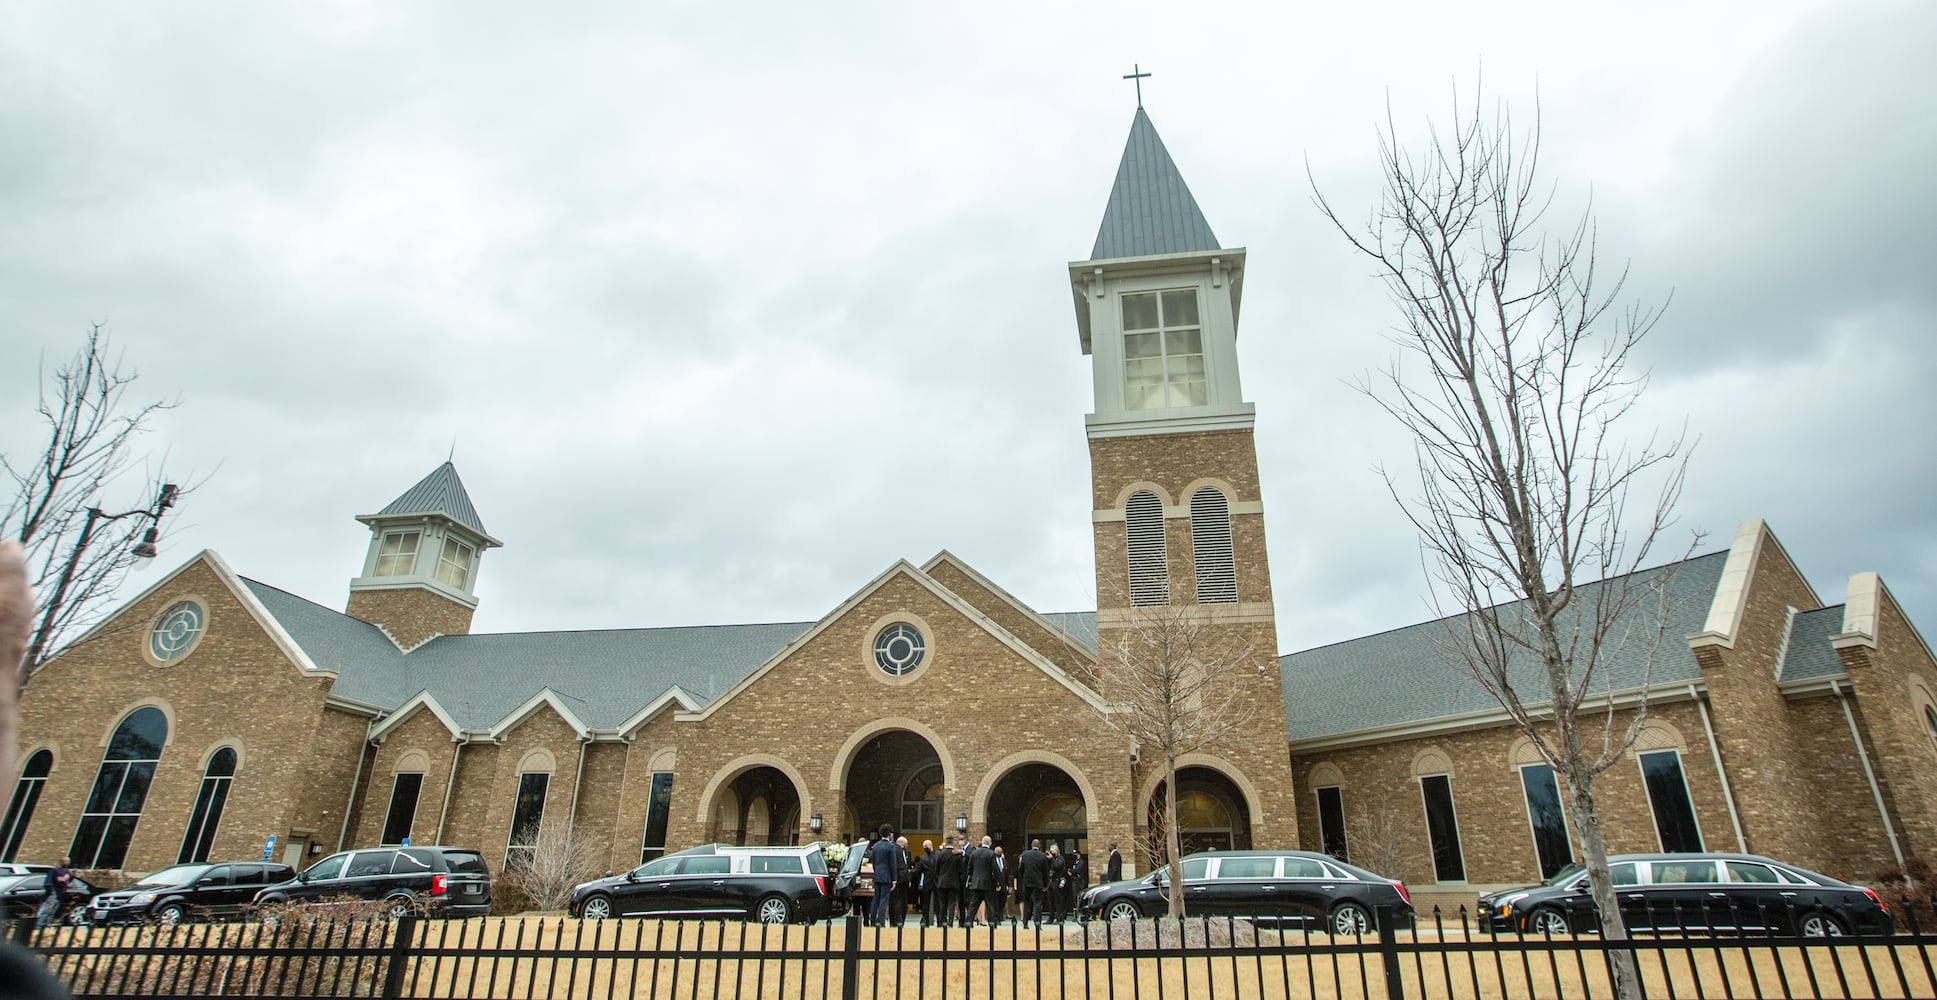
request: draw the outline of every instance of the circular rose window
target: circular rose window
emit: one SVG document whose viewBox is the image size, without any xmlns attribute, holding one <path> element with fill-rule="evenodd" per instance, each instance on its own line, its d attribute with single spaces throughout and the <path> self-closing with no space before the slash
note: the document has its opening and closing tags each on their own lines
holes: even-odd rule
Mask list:
<svg viewBox="0 0 1937 1000">
<path fill-rule="evenodd" d="M 907 675 L 920 665 L 925 651 L 925 644 L 922 634 L 912 625 L 905 623 L 896 623 L 884 629 L 877 635 L 873 647 L 874 658 L 877 664 L 885 673 L 897 677 Z"/>
<path fill-rule="evenodd" d="M 192 647 L 203 631 L 204 623 L 203 609 L 194 601 L 183 601 L 171 607 L 159 617 L 152 628 L 149 640 L 150 651 L 157 661 L 169 662 L 184 656 Z"/>
</svg>

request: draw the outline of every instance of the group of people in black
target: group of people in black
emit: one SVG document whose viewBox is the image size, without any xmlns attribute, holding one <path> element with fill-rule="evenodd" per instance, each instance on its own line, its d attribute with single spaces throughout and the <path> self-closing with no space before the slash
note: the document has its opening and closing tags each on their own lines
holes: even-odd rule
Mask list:
<svg viewBox="0 0 1937 1000">
<path fill-rule="evenodd" d="M 872 926 L 903 925 L 912 906 L 920 911 L 922 926 L 996 926 L 1004 921 L 1036 926 L 1084 917 L 1078 904 L 1091 876 L 1088 860 L 1073 849 L 1065 854 L 1056 843 L 1044 850 L 1040 839 L 1032 840 L 1028 848 L 1012 859 L 986 835 L 977 843 L 947 835 L 938 849 L 933 841 L 923 841 L 921 856 L 912 857 L 906 837 L 897 837 L 891 826 L 885 826 L 870 836 L 867 857 L 873 868 L 874 902 L 868 916 Z M 1121 880 L 1122 856 L 1113 842 L 1103 874 L 1104 882 Z M 1012 915 L 1009 905 L 1012 897 L 1018 908 Z"/>
</svg>

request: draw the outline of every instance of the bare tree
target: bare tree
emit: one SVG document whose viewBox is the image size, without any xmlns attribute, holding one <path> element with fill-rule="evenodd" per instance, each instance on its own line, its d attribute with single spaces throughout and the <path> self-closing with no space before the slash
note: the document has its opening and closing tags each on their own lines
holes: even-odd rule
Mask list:
<svg viewBox="0 0 1937 1000">
<path fill-rule="evenodd" d="M 1539 116 L 1521 133 L 1503 102 L 1488 114 L 1477 94 L 1471 112 L 1462 114 L 1456 94 L 1451 133 L 1433 132 L 1423 152 L 1403 148 L 1389 112 L 1379 139 L 1383 187 L 1380 207 L 1361 229 L 1346 224 L 1319 193 L 1318 207 L 1355 248 L 1374 262 L 1403 318 L 1393 340 L 1424 369 L 1424 379 L 1409 377 L 1398 361 L 1362 388 L 1413 435 L 1419 490 L 1409 497 L 1387 472 L 1387 486 L 1419 533 L 1437 610 L 1449 623 L 1442 650 L 1491 694 L 1564 781 L 1605 938 L 1626 938 L 1611 886 L 1593 781 L 1628 751 L 1646 720 L 1646 686 L 1666 625 L 1667 572 L 1636 573 L 1670 526 L 1686 470 L 1688 449 L 1682 436 L 1631 443 L 1621 432 L 1648 380 L 1634 365 L 1635 348 L 1656 324 L 1663 308 L 1620 303 L 1626 267 L 1610 274 L 1598 267 L 1592 206 L 1551 235 L 1543 223 L 1555 193 L 1538 179 Z M 1616 718 L 1609 662 L 1618 652 L 1644 661 L 1636 709 L 1625 724 Z M 1640 995 L 1630 954 L 1614 953 L 1618 995 Z"/>
<path fill-rule="evenodd" d="M 135 560 L 153 555 L 156 530 L 163 511 L 184 491 L 163 482 L 159 470 L 136 485 L 130 472 L 138 442 L 155 415 L 176 405 L 172 400 L 141 401 L 131 398 L 138 373 L 124 367 L 104 328 L 97 323 L 71 359 L 46 379 L 36 406 L 43 444 L 24 460 L 0 454 L 0 463 L 14 488 L 0 514 L 0 531 L 24 548 L 38 603 L 27 652 L 18 662 L 22 682 L 68 639 L 96 623 Z M 111 491 L 127 498 L 117 502 L 127 509 L 103 509 L 103 496 Z"/>
<path fill-rule="evenodd" d="M 1418 856 L 1415 846 L 1418 839 L 1415 829 L 1407 826 L 1391 799 L 1359 797 L 1346 820 L 1346 835 L 1350 863 L 1381 873 L 1403 872 L 1411 869 Z"/>
<path fill-rule="evenodd" d="M 1115 702 L 1103 718 L 1107 726 L 1131 739 L 1143 762 L 1164 768 L 1166 794 L 1161 825 L 1169 869 L 1169 913 L 1174 919 L 1184 916 L 1177 808 L 1177 759 L 1213 747 L 1245 728 L 1254 714 L 1254 676 L 1259 667 L 1247 646 L 1238 643 L 1231 629 L 1217 627 L 1203 606 L 1134 607 L 1116 633 L 1113 654 L 1099 657 L 1098 674 L 1105 696 Z"/>
<path fill-rule="evenodd" d="M 529 830 L 513 841 L 530 846 L 519 848 L 514 861 L 508 859 L 502 878 L 522 894 L 534 908 L 545 910 L 566 908 L 575 886 L 599 876 L 604 870 L 604 857 L 597 839 L 591 832 L 559 820 L 539 823 L 536 830 Z"/>
</svg>

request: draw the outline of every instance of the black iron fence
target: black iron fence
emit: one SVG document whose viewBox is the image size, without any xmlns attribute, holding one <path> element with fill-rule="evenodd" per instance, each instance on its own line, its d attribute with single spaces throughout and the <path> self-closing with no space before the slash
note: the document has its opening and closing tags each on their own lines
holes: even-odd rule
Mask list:
<svg viewBox="0 0 1937 1000">
<path fill-rule="evenodd" d="M 1833 923 L 1849 933 L 1829 939 L 1767 929 L 1805 923 L 1737 909 L 1656 914 L 1653 923 L 1698 928 L 1611 941 L 1595 936 L 1490 934 L 1465 913 L 1425 915 L 1407 928 L 1382 919 L 1377 934 L 1332 938 L 1309 926 L 1220 917 L 1063 925 L 1056 928 L 863 928 L 855 918 L 805 927 L 683 921 L 581 921 L 561 919 L 349 920 L 297 916 L 270 923 L 32 929 L 18 924 L 15 936 L 36 950 L 75 996 L 375 997 L 630 1000 L 715 997 L 916 1000 L 936 998 L 1163 1000 L 1320 997 L 1355 1000 L 1613 997 L 1615 968 L 1630 968 L 1649 997 L 1937 997 L 1931 950 L 1937 938 L 1915 925 L 1927 905 L 1896 933 L 1865 933 L 1847 913 Z"/>
</svg>

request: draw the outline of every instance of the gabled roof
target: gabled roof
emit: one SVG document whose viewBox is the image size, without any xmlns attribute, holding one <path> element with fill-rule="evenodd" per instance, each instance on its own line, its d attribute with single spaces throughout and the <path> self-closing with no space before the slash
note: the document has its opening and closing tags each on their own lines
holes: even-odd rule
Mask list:
<svg viewBox="0 0 1937 1000">
<path fill-rule="evenodd" d="M 358 519 L 367 523 L 376 519 L 414 515 L 443 515 L 483 536 L 493 544 L 499 544 L 488 535 L 452 463 L 448 460 L 374 515 L 362 515 Z"/>
<path fill-rule="evenodd" d="M 1500 711 L 1497 703 L 1461 666 L 1447 661 L 1439 651 L 1452 629 L 1464 628 L 1464 614 L 1282 656 L 1280 666 L 1289 740 L 1296 742 Z M 1703 629 L 1728 553 L 1718 552 L 1632 574 L 1630 584 L 1643 586 L 1668 573 L 1664 640 L 1655 648 L 1651 677 L 1648 670 L 1654 600 L 1648 599 L 1629 612 L 1634 622 L 1624 641 L 1620 626 L 1612 630 L 1594 692 L 1633 690 L 1646 678 L 1653 689 L 1699 682 L 1703 674 L 1684 637 Z M 1545 690 L 1532 654 L 1515 667 L 1526 671 L 1528 683 L 1516 685 L 1520 691 Z M 1591 602 L 1604 581 L 1581 586 L 1576 599 Z M 1502 605 L 1502 618 L 1510 620 L 1512 605 Z"/>
<path fill-rule="evenodd" d="M 1137 109 L 1090 259 L 1097 260 L 1219 250 L 1220 245 L 1143 108 Z"/>
<path fill-rule="evenodd" d="M 1823 679 L 1845 676 L 1846 670 L 1830 639 L 1843 631 L 1846 606 L 1838 605 L 1796 613 L 1791 622 L 1777 676 L 1778 683 Z"/>
</svg>

